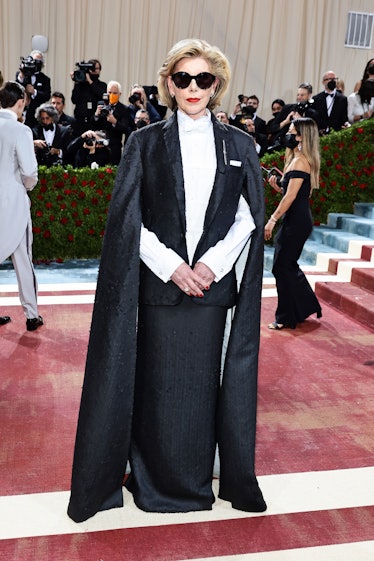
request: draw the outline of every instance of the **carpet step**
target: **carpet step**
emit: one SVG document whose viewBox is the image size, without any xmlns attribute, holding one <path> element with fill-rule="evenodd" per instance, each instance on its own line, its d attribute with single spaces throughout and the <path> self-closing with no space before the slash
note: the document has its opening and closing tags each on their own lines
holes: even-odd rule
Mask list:
<svg viewBox="0 0 374 561">
<path fill-rule="evenodd" d="M 352 273 L 351 282 L 363 289 L 374 294 L 374 266 L 372 269 L 362 268 L 353 268 Z"/>
<path fill-rule="evenodd" d="M 349 283 L 330 282 L 326 283 L 322 282 L 317 282 L 315 286 L 315 292 L 318 298 L 343 313 L 374 331 L 374 304 L 373 293 L 353 283 Z"/>
</svg>

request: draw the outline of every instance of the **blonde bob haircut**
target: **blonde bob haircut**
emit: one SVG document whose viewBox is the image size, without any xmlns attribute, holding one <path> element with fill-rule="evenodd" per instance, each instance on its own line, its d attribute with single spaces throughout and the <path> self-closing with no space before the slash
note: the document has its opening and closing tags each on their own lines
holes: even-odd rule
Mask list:
<svg viewBox="0 0 374 561">
<path fill-rule="evenodd" d="M 312 193 L 313 189 L 319 189 L 319 184 L 320 162 L 319 133 L 318 128 L 316 123 L 313 119 L 306 117 L 294 119 L 292 122 L 298 135 L 302 136 L 300 150 L 307 160 L 311 169 L 310 175 L 311 181 L 311 187 L 310 196 Z M 294 151 L 288 148 L 287 147 L 285 157 L 285 166 L 284 171 L 286 172 L 288 168 L 295 156 Z"/>
<path fill-rule="evenodd" d="M 208 62 L 210 68 L 210 72 L 219 80 L 214 93 L 208 102 L 207 109 L 212 110 L 221 104 L 221 100 L 227 90 L 229 84 L 231 73 L 229 62 L 225 56 L 218 47 L 212 46 L 203 40 L 191 38 L 180 41 L 172 47 L 159 71 L 158 89 L 160 101 L 173 111 L 177 108 L 176 100 L 170 94 L 167 83 L 167 78 L 172 75 L 178 62 L 185 58 L 202 57 Z"/>
</svg>

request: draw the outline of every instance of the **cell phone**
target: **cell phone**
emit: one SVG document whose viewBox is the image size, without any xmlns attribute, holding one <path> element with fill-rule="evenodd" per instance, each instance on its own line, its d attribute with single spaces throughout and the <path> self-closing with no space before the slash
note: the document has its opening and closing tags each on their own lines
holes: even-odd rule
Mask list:
<svg viewBox="0 0 374 561">
<path fill-rule="evenodd" d="M 269 181 L 270 177 L 275 176 L 276 178 L 276 182 L 279 187 L 281 187 L 282 175 L 282 174 L 277 168 L 273 167 L 268 171 L 267 178 Z"/>
</svg>

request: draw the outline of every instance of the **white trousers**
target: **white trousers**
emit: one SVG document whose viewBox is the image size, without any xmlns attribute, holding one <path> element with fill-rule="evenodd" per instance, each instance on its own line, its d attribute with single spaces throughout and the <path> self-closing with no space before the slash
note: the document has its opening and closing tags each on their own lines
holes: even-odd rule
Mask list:
<svg viewBox="0 0 374 561">
<path fill-rule="evenodd" d="M 25 314 L 26 318 L 30 319 L 34 318 L 38 318 L 37 295 L 37 282 L 32 261 L 32 228 L 31 219 L 30 219 L 23 237 L 19 245 L 11 256 L 17 279 L 19 292 L 19 296 L 23 310 Z"/>
</svg>

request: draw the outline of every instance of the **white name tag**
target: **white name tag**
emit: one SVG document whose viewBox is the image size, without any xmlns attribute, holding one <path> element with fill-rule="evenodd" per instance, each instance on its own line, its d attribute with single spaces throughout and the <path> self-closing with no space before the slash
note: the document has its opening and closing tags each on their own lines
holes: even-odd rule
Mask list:
<svg viewBox="0 0 374 561">
<path fill-rule="evenodd" d="M 230 162 L 229 162 L 231 166 L 237 167 L 241 167 L 242 166 L 242 162 L 240 161 L 234 160 L 230 160 Z"/>
</svg>

